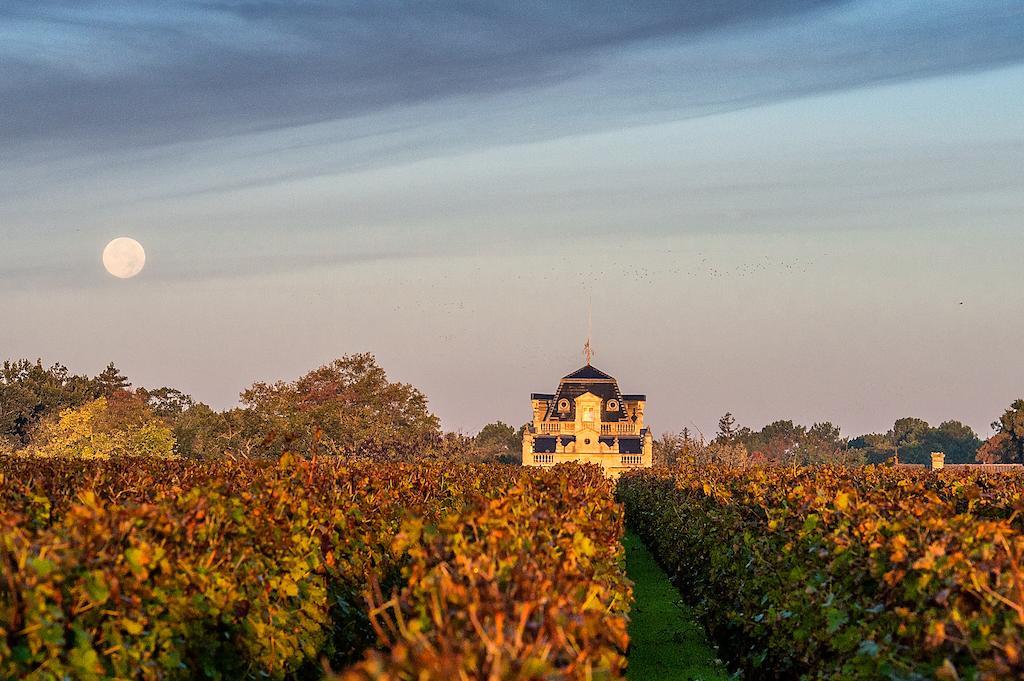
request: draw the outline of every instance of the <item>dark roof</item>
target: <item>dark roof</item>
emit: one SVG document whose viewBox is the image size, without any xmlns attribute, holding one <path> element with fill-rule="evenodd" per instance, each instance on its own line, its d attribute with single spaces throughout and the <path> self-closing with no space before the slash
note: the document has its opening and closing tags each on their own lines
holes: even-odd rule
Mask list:
<svg viewBox="0 0 1024 681">
<path fill-rule="evenodd" d="M 554 453 L 556 448 L 556 438 L 552 437 L 536 437 L 533 441 L 533 453 Z"/>
<path fill-rule="evenodd" d="M 588 364 L 563 377 L 555 394 L 533 393 L 530 399 L 547 400 L 548 406 L 543 420 L 552 420 L 571 421 L 575 420 L 575 399 L 588 391 L 602 400 L 602 406 L 606 408 L 609 400 L 615 399 L 620 403 L 615 411 L 603 411 L 600 418 L 604 422 L 625 421 L 631 417 L 626 408 L 626 402 L 645 401 L 647 396 L 634 394 L 623 396 L 620 392 L 615 378 L 593 366 Z M 570 404 L 569 411 L 561 414 L 558 410 L 558 402 L 566 398 Z"/>
<path fill-rule="evenodd" d="M 606 408 L 609 399 L 615 399 L 619 401 L 618 409 L 610 412 L 606 410 L 602 411 L 601 420 L 605 422 L 612 422 L 627 419 L 627 414 L 625 405 L 614 379 L 585 380 L 562 379 L 556 394 L 549 402 L 545 420 L 556 419 L 566 421 L 575 421 L 575 399 L 588 392 L 598 396 L 602 401 L 602 407 Z M 558 402 L 566 398 L 569 402 L 569 411 L 564 413 L 558 411 Z"/>
<path fill-rule="evenodd" d="M 602 443 L 612 447 L 616 439 L 618 439 L 619 449 L 619 453 L 624 453 L 631 454 L 640 453 L 642 449 L 642 442 L 640 437 L 632 436 L 602 436 L 598 439 Z"/>
<path fill-rule="evenodd" d="M 635 416 L 626 409 L 626 402 L 646 401 L 646 396 L 641 394 L 621 395 L 615 378 L 591 365 L 587 364 L 562 378 L 555 394 L 541 393 L 531 393 L 531 399 L 546 401 L 548 405 L 543 420 L 575 421 L 575 399 L 587 392 L 594 394 L 602 400 L 601 422 L 627 421 Z M 569 411 L 562 413 L 558 412 L 558 404 L 563 398 L 569 401 Z M 608 402 L 613 399 L 618 401 L 618 408 L 613 411 L 607 411 Z"/>
<path fill-rule="evenodd" d="M 610 380 L 614 381 L 613 377 L 603 372 L 588 364 L 585 366 L 565 376 L 562 380 Z"/>
<path fill-rule="evenodd" d="M 571 435 L 563 435 L 559 436 L 538 436 L 533 439 L 533 453 L 554 453 L 556 450 L 556 445 L 560 443 L 563 448 L 576 440 L 575 436 Z"/>
<path fill-rule="evenodd" d="M 533 453 L 555 453 L 558 442 L 561 439 L 561 446 L 565 447 L 575 440 L 575 436 L 546 437 L 540 436 L 533 439 Z M 642 452 L 642 438 L 634 436 L 618 436 L 619 453 L 628 454 L 638 454 Z M 598 441 L 612 447 L 615 437 L 601 436 Z"/>
<path fill-rule="evenodd" d="M 636 437 L 629 438 L 621 437 L 619 439 L 619 452 L 626 454 L 639 454 L 642 450 L 640 438 Z"/>
</svg>

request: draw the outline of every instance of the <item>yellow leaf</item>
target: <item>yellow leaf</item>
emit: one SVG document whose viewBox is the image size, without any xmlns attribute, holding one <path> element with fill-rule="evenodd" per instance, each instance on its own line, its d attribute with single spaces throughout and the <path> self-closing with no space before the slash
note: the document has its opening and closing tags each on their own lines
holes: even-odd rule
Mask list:
<svg viewBox="0 0 1024 681">
<path fill-rule="evenodd" d="M 144 628 L 141 624 L 130 619 L 123 618 L 120 622 L 123 629 L 132 635 L 137 635 L 141 634 Z"/>
<path fill-rule="evenodd" d="M 959 676 L 955 667 L 947 657 L 939 668 L 935 671 L 935 677 L 940 681 L 959 681 Z"/>
</svg>

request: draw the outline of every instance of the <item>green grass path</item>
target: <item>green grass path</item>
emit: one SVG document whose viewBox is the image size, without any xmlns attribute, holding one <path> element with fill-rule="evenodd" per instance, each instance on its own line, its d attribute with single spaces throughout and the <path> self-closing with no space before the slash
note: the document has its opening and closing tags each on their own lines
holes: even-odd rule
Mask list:
<svg viewBox="0 0 1024 681">
<path fill-rule="evenodd" d="M 627 679 L 634 681 L 726 681 L 731 678 L 724 666 L 716 660 L 718 655 L 709 645 L 704 631 L 694 619 L 692 611 L 681 600 L 680 595 L 647 549 L 636 535 L 628 534 L 622 539 L 626 552 L 626 564 L 628 576 L 634 583 L 634 604 L 630 614 L 629 634 L 631 642 L 628 657 Z"/>
</svg>

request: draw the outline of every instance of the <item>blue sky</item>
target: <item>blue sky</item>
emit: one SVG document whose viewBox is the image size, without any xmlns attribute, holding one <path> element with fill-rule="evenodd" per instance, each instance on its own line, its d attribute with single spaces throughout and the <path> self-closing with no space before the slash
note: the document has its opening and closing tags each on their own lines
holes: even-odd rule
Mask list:
<svg viewBox="0 0 1024 681">
<path fill-rule="evenodd" d="M 1024 2 L 814 0 L 614 3 L 21 2 L 0 0 L 0 320 L 0 355 L 37 357 L 91 373 L 113 359 L 142 385 L 173 384 L 221 408 L 254 379 L 289 378 L 343 353 L 373 350 L 393 376 L 422 386 L 447 427 L 474 430 L 487 421 L 528 419 L 528 392 L 549 390 L 579 363 L 588 300 L 594 300 L 596 364 L 618 376 L 624 390 L 648 393 L 657 431 L 694 424 L 707 431 L 727 408 L 751 426 L 777 418 L 835 421 L 849 433 L 885 429 L 898 416 L 964 420 L 983 433 L 1010 400 L 1024 395 L 1024 365 L 1013 361 L 1024 338 L 1024 295 L 1019 274 L 1024 255 Z M 115 282 L 99 265 L 103 244 L 125 233 L 145 244 L 150 262 L 137 279 Z"/>
</svg>

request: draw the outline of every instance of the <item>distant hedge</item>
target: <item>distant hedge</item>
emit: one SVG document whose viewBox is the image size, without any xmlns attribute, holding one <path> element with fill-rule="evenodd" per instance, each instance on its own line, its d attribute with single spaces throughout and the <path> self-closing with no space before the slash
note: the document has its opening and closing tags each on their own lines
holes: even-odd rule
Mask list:
<svg viewBox="0 0 1024 681">
<path fill-rule="evenodd" d="M 569 466 L 550 471 L 491 466 L 312 461 L 286 455 L 278 461 L 224 461 L 201 463 L 147 460 L 92 461 L 0 459 L 0 678 L 65 679 L 320 678 L 328 665 L 346 679 L 385 678 L 595 678 L 619 676 L 624 666 L 626 608 L 631 593 L 622 571 L 619 541 L 623 527 L 609 485 L 595 469 Z"/>
<path fill-rule="evenodd" d="M 626 507 L 627 520 L 698 608 L 704 622 L 727 658 L 754 678 L 805 679 L 1003 679 L 1024 677 L 1024 516 L 1024 474 L 919 472 L 883 467 L 843 468 L 791 469 L 693 469 L 672 473 L 652 471 L 632 473 L 620 479 L 617 494 Z"/>
</svg>

